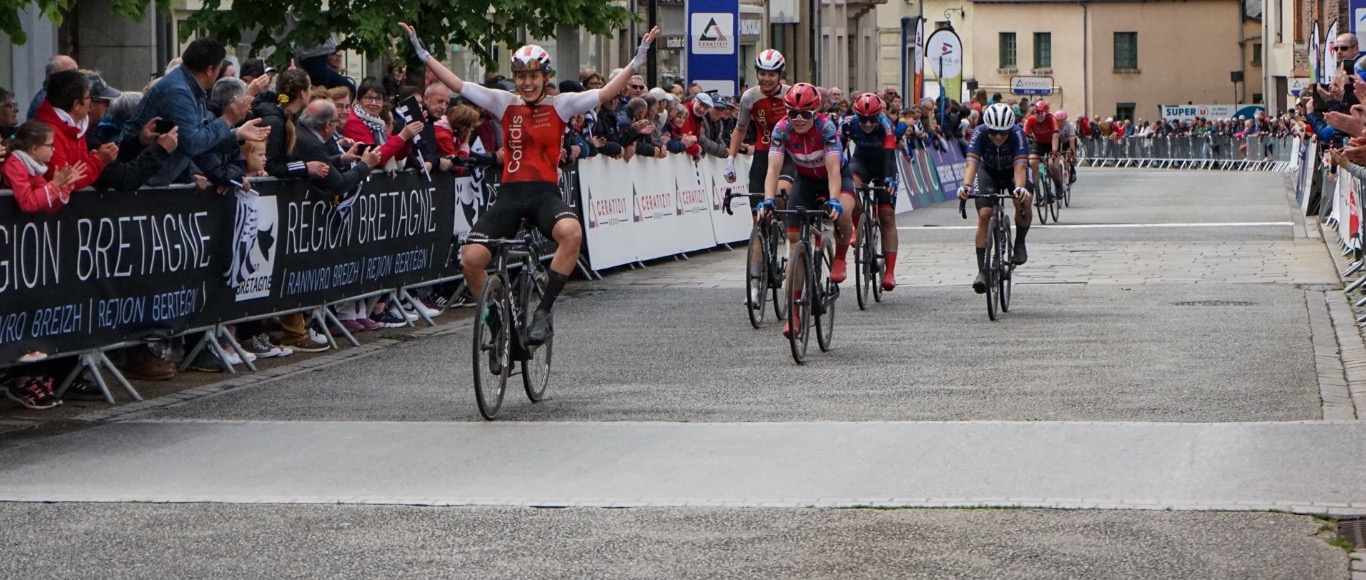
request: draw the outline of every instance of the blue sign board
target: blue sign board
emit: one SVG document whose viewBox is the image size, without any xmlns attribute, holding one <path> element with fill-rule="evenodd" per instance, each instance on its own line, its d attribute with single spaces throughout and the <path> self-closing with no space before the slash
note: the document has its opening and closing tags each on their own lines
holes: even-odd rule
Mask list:
<svg viewBox="0 0 1366 580">
<path fill-rule="evenodd" d="M 1351 19 L 1351 32 L 1359 36 L 1366 31 L 1366 0 L 1350 0 L 1349 7 L 1349 16 Z"/>
<path fill-rule="evenodd" d="M 687 75 L 690 81 L 695 82 L 705 91 L 713 91 L 726 96 L 737 94 L 739 83 L 738 53 L 739 49 L 739 11 L 738 0 L 689 0 L 687 4 L 687 16 L 688 32 L 686 41 L 687 59 Z"/>
</svg>

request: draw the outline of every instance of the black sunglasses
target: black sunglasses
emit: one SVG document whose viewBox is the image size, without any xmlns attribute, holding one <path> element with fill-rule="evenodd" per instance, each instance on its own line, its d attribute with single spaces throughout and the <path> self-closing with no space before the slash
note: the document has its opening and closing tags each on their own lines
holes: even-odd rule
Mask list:
<svg viewBox="0 0 1366 580">
<path fill-rule="evenodd" d="M 636 85 L 632 84 L 634 85 L 630 85 L 630 88 L 635 89 L 644 89 L 647 87 L 644 85 Z"/>
<path fill-rule="evenodd" d="M 805 120 L 809 120 L 813 119 L 816 113 L 814 111 L 788 110 L 788 117 L 795 120 L 800 119 Z"/>
<path fill-rule="evenodd" d="M 859 122 L 865 124 L 875 124 L 879 122 L 879 116 L 873 115 L 875 116 L 859 116 Z"/>
<path fill-rule="evenodd" d="M 1010 130 L 997 131 L 998 130 L 988 130 L 987 132 L 989 136 L 994 137 L 1000 137 L 1009 135 Z"/>
<path fill-rule="evenodd" d="M 1358 45 L 1339 45 L 1334 47 L 1334 51 L 1344 51 L 1348 49 L 1354 48 Z"/>
</svg>

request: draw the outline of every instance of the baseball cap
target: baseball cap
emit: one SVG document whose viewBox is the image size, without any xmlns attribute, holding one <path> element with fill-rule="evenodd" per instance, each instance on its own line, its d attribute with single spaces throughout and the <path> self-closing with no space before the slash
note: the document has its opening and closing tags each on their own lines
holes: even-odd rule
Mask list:
<svg viewBox="0 0 1366 580">
<path fill-rule="evenodd" d="M 90 95 L 92 99 L 106 101 L 113 101 L 121 96 L 121 92 L 108 86 L 103 80 L 99 73 L 91 72 L 86 74 L 91 84 Z"/>
<path fill-rule="evenodd" d="M 678 100 L 673 94 L 658 87 L 650 89 L 649 94 L 658 101 L 662 100 L 667 101 L 670 103 L 674 103 Z"/>
<path fill-rule="evenodd" d="M 699 93 L 692 98 L 700 104 L 707 107 L 714 107 L 715 103 L 710 95 L 706 93 Z"/>
</svg>

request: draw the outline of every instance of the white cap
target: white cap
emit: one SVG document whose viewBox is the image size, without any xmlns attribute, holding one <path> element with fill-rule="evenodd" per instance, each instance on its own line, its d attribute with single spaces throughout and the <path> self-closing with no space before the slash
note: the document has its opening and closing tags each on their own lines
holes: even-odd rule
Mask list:
<svg viewBox="0 0 1366 580">
<path fill-rule="evenodd" d="M 704 92 L 703 93 L 699 93 L 693 97 L 698 103 L 709 108 L 714 107 L 714 103 L 710 95 Z"/>
<path fill-rule="evenodd" d="M 672 103 L 676 103 L 676 96 L 669 92 L 657 87 L 650 89 L 649 94 L 658 101 L 663 100 Z"/>
</svg>

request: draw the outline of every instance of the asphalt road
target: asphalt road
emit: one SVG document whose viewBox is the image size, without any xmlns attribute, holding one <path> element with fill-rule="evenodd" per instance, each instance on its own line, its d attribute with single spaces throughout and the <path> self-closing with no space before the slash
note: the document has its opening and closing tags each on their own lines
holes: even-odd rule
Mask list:
<svg viewBox="0 0 1366 580">
<path fill-rule="evenodd" d="M 1031 263 L 1020 269 L 1012 311 L 993 324 L 971 289 L 971 234 L 951 203 L 903 215 L 901 286 L 868 311 L 858 312 L 851 287 L 839 301 L 834 350 L 794 365 L 776 324 L 752 330 L 741 311 L 743 253 L 722 251 L 570 286 L 557 308 L 554 377 L 545 401 L 533 405 L 511 390 L 500 419 L 533 430 L 539 421 L 593 426 L 696 424 L 701 428 L 764 422 L 795 426 L 841 422 L 1051 422 L 1118 422 L 1143 425 L 1318 421 L 1322 412 L 1305 290 L 1336 280 L 1322 241 L 1297 237 L 1283 175 L 1086 169 L 1062 225 L 1030 232 Z M 754 505 L 632 508 L 434 507 L 371 505 L 337 498 L 338 505 L 262 505 L 252 493 L 224 503 L 0 503 L 0 541 L 10 556 L 0 560 L 3 577 L 651 577 L 1162 578 L 1349 578 L 1347 554 L 1319 534 L 1323 522 L 1310 516 L 1259 512 L 1124 510 L 774 508 Z M 115 430 L 83 430 L 0 449 L 0 498 L 8 495 L 5 474 L 63 473 L 50 490 L 100 488 L 101 481 L 81 478 L 81 460 L 104 469 L 141 465 L 148 455 L 185 448 L 214 449 L 215 427 L 242 421 L 327 422 L 312 432 L 374 433 L 362 423 L 399 422 L 383 445 L 341 436 L 322 444 L 354 461 L 423 431 L 422 423 L 481 424 L 470 387 L 468 330 L 403 343 L 308 372 L 139 414 Z M 221 457 L 224 466 L 249 457 L 282 474 L 302 464 L 326 477 L 347 478 L 301 450 L 297 455 Z M 437 471 L 413 466 L 382 476 L 440 487 Z M 445 442 L 413 440 L 412 452 L 439 463 Z M 1284 454 L 1318 448 L 1313 436 L 1271 444 Z M 73 439 L 106 432 L 116 439 L 73 452 Z M 518 441 L 503 461 L 524 461 L 527 442 Z M 478 463 L 459 466 L 463 475 L 498 472 Z M 595 465 L 581 465 L 575 482 L 591 482 Z M 217 456 L 186 458 L 185 464 L 213 465 Z M 635 476 L 644 487 L 658 474 L 644 469 Z M 128 473 L 119 485 L 156 473 Z M 1080 474 L 1092 466 L 1076 463 L 1065 469 Z M 185 438 L 158 442 L 158 432 Z"/>
</svg>

